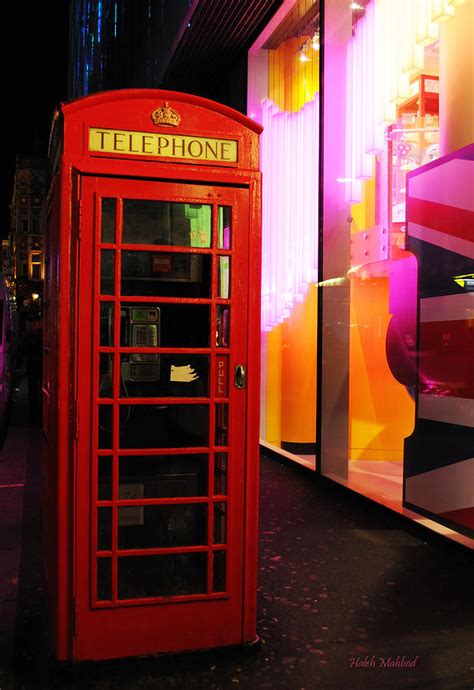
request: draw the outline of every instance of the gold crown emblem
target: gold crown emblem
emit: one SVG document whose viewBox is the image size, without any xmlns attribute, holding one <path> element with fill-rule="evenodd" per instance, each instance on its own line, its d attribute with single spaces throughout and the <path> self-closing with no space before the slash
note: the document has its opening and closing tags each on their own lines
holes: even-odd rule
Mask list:
<svg viewBox="0 0 474 690">
<path fill-rule="evenodd" d="M 155 125 L 178 126 L 181 120 L 181 118 L 177 111 L 176 111 L 170 107 L 168 102 L 164 102 L 163 106 L 157 109 L 153 112 L 151 116 L 152 120 Z"/>
</svg>

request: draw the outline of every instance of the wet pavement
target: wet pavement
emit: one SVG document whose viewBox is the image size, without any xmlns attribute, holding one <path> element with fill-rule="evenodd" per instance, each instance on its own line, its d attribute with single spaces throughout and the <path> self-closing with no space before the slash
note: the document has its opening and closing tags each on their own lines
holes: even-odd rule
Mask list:
<svg viewBox="0 0 474 690">
<path fill-rule="evenodd" d="M 49 661 L 45 652 L 41 568 L 41 433 L 37 423 L 29 424 L 23 392 L 17 400 L 5 446 L 0 454 L 0 648 L 0 690 L 38 690 L 54 688 L 89 689 L 149 689 L 226 688 L 309 690 L 374 690 L 412 688 L 419 690 L 466 690 L 474 687 L 474 610 L 472 590 L 474 579 L 472 552 L 433 533 L 309 471 L 271 458 L 261 457 L 260 546 L 258 604 L 258 632 L 261 638 L 261 648 L 248 651 L 237 649 L 95 664 L 60 666 Z"/>
</svg>

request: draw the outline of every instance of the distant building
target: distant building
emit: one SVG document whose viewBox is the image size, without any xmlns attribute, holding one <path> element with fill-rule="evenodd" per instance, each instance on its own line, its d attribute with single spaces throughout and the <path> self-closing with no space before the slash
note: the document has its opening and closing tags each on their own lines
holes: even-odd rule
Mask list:
<svg viewBox="0 0 474 690">
<path fill-rule="evenodd" d="M 30 158 L 18 158 L 16 164 L 13 194 L 11 205 L 11 225 L 9 242 L 10 246 L 10 274 L 14 282 L 18 312 L 25 315 L 32 311 L 41 312 L 42 286 L 44 278 L 44 238 L 40 222 L 40 215 L 48 184 L 48 162 L 44 158 Z"/>
<path fill-rule="evenodd" d="M 1 244 L 1 271 L 5 277 L 11 280 L 13 276 L 13 267 L 11 245 L 11 236 L 6 239 L 2 239 Z"/>
</svg>

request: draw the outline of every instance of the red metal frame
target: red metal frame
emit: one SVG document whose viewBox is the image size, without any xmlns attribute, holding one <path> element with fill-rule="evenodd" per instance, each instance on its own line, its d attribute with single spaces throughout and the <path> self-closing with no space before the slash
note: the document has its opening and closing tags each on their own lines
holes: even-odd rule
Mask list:
<svg viewBox="0 0 474 690">
<path fill-rule="evenodd" d="M 58 507 L 47 515 L 51 639 L 57 659 L 97 659 L 243 643 L 255 639 L 256 615 L 260 266 L 260 174 L 258 170 L 258 125 L 232 110 L 201 98 L 161 91 L 135 90 L 101 94 L 64 105 L 53 129 L 51 159 L 62 164 L 53 181 L 49 204 L 58 211 L 52 221 L 50 252 L 48 328 L 51 334 L 51 348 L 46 354 L 46 370 L 56 374 L 44 388 L 45 432 L 47 440 L 48 500 Z M 212 336 L 208 347 L 192 348 L 192 353 L 210 357 L 208 396 L 196 398 L 120 398 L 120 355 L 137 349 L 120 346 L 120 303 L 132 303 L 175 303 L 208 305 L 211 311 L 210 334 L 215 333 L 218 305 L 231 307 L 230 348 L 217 347 Z M 212 205 L 212 248 L 125 244 L 123 250 L 202 254 L 212 257 L 212 281 L 210 298 L 124 297 L 119 295 L 122 210 L 122 197 L 205 204 Z M 118 499 L 119 408 L 139 403 L 143 405 L 207 405 L 209 409 L 209 446 L 192 448 L 120 449 L 120 456 L 144 456 L 209 454 L 208 495 L 182 498 Z M 183 127 L 178 133 L 238 140 L 239 160 L 234 167 L 119 156 L 90 155 L 87 149 L 88 126 L 156 132 L 148 117 L 165 100 L 182 115 Z M 204 552 L 208 558 L 206 593 L 118 601 L 117 566 L 119 557 Z M 117 541 L 118 507 L 176 505 L 207 505 L 208 540 L 202 545 L 119 550 Z M 113 396 L 99 400 L 114 406 L 113 448 L 98 450 L 97 429 L 99 352 L 110 353 L 114 361 Z M 117 198 L 117 233 L 114 243 L 100 243 L 100 198 Z M 115 347 L 99 347 L 99 302 L 114 302 Z M 112 600 L 96 600 L 96 554 L 110 558 L 112 566 Z M 100 295 L 100 248 L 115 251 L 115 295 Z M 217 248 L 217 206 L 232 206 L 233 243 L 230 249 Z M 97 499 L 97 458 L 110 456 L 113 469 L 112 500 Z M 112 508 L 112 542 L 110 550 L 97 552 L 97 508 Z M 215 446 L 215 405 L 230 405 L 228 446 Z M 214 494 L 214 453 L 228 453 L 227 495 Z M 227 552 L 226 592 L 212 591 L 212 562 L 216 552 Z M 218 297 L 217 273 L 219 256 L 231 257 L 231 293 L 228 300 Z M 214 507 L 227 505 L 227 543 L 213 543 Z M 236 364 L 247 365 L 248 388 L 239 391 L 231 381 Z M 227 394 L 221 398 L 217 378 L 217 362 L 226 362 Z M 140 348 L 140 353 L 178 354 L 180 347 Z"/>
</svg>

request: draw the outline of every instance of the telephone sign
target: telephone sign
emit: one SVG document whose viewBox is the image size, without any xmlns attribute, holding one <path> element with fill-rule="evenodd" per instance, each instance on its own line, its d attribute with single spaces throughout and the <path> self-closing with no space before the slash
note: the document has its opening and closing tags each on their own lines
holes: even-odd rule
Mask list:
<svg viewBox="0 0 474 690">
<path fill-rule="evenodd" d="M 53 174 L 47 214 L 48 248 L 45 304 L 46 334 L 43 394 L 46 447 L 45 535 L 49 601 L 49 625 L 52 650 L 58 660 L 92 660 L 252 643 L 256 637 L 260 239 L 260 174 L 258 168 L 258 125 L 225 106 L 184 94 L 151 90 L 130 90 L 98 94 L 63 105 L 54 120 L 50 152 Z"/>
</svg>

